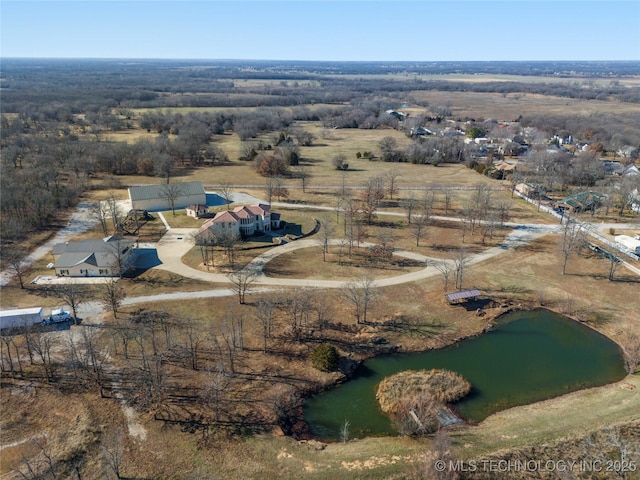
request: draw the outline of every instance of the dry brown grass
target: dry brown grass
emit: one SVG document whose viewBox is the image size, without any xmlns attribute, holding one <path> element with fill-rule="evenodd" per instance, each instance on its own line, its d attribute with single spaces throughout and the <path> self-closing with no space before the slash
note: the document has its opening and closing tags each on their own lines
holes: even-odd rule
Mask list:
<svg viewBox="0 0 640 480">
<path fill-rule="evenodd" d="M 340 280 L 349 281 L 360 276 L 365 270 L 369 277 L 374 278 L 388 277 L 419 270 L 425 267 L 422 263 L 395 256 L 389 259 L 375 261 L 369 251 L 363 247 L 354 247 L 351 258 L 347 255 L 346 250 L 342 255 L 342 261 L 338 263 L 339 256 L 339 247 L 330 247 L 325 260 L 323 260 L 322 247 L 318 246 L 307 249 L 293 251 L 275 258 L 265 266 L 264 272 L 267 276 L 279 278 L 310 278 L 328 280 Z"/>
<path fill-rule="evenodd" d="M 416 91 L 411 94 L 416 98 L 434 105 L 440 105 L 450 102 L 453 118 L 473 118 L 477 120 L 492 118 L 501 121 L 514 121 L 521 115 L 565 115 L 569 112 L 578 115 L 587 115 L 608 112 L 614 114 L 625 114 L 637 112 L 637 105 L 630 103 L 619 103 L 596 100 L 583 100 L 534 94 L 510 94 L 504 95 L 497 93 Z"/>
<path fill-rule="evenodd" d="M 441 403 L 449 403 L 457 401 L 468 394 L 471 388 L 471 384 L 458 374 L 452 371 L 431 369 L 418 371 L 410 370 L 403 371 L 382 380 L 378 386 L 376 397 L 379 402 L 381 410 L 386 413 L 397 414 L 405 399 L 412 396 L 425 394 Z"/>
</svg>

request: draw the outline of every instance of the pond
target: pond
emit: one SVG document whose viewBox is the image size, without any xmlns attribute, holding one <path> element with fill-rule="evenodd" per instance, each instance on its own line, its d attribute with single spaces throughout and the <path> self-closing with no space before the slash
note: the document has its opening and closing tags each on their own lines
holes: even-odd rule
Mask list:
<svg viewBox="0 0 640 480">
<path fill-rule="evenodd" d="M 471 383 L 472 389 L 469 395 L 453 406 L 453 410 L 462 418 L 472 423 L 480 421 L 495 412 L 515 406 L 531 403 L 588 387 L 598 386 L 620 380 L 625 376 L 624 362 L 619 347 L 606 337 L 577 322 L 547 310 L 542 309 L 526 312 L 514 312 L 501 317 L 495 327 L 483 335 L 463 340 L 448 348 L 416 353 L 390 355 L 369 360 L 360 367 L 353 378 L 344 384 L 308 399 L 304 406 L 305 419 L 313 435 L 328 440 L 337 438 L 340 427 L 347 419 L 350 423 L 350 437 L 393 435 L 395 431 L 387 417 L 380 412 L 375 395 L 378 384 L 383 378 L 403 370 L 441 368 L 458 372 Z"/>
</svg>

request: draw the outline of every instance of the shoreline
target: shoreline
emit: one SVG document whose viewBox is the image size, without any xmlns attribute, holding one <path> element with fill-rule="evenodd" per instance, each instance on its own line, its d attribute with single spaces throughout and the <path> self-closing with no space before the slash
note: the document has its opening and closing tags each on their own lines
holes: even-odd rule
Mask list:
<svg viewBox="0 0 640 480">
<path fill-rule="evenodd" d="M 302 393 L 300 397 L 300 403 L 295 409 L 295 414 L 290 417 L 293 429 L 290 434 L 284 434 L 298 440 L 310 440 L 328 443 L 335 443 L 339 440 L 333 441 L 319 438 L 310 433 L 310 427 L 304 417 L 304 404 L 308 398 L 337 387 L 352 379 L 359 367 L 366 361 L 386 355 L 405 353 L 418 353 L 447 348 L 463 340 L 477 337 L 490 331 L 502 317 L 513 312 L 524 311 L 546 310 L 588 327 L 592 331 L 616 344 L 621 356 L 624 362 L 624 350 L 618 342 L 594 326 L 574 315 L 568 315 L 556 309 L 542 305 L 534 305 L 527 302 L 522 302 L 515 305 L 503 305 L 491 308 L 485 317 L 484 328 L 462 336 L 458 336 L 435 347 L 423 349 L 415 348 L 407 349 L 397 345 L 393 350 L 388 348 L 383 351 L 373 352 L 369 355 L 365 355 L 355 362 L 355 366 L 349 373 L 345 373 L 330 384 L 326 384 L 318 389 L 310 389 Z M 625 371 L 625 375 L 621 378 L 601 385 L 595 385 L 548 397 L 534 402 L 517 405 L 492 413 L 480 421 L 474 422 L 460 416 L 454 409 L 452 404 L 445 405 L 448 412 L 461 421 L 453 425 L 446 425 L 442 427 L 459 430 L 465 427 L 476 427 L 492 417 L 513 409 L 522 409 L 577 393 L 597 388 L 602 388 L 624 382 L 631 374 Z M 400 435 L 389 435 L 394 438 Z"/>
</svg>

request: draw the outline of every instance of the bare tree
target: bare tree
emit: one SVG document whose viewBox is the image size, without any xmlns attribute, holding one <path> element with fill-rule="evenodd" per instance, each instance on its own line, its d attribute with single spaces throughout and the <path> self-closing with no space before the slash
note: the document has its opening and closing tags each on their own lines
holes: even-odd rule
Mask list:
<svg viewBox="0 0 640 480">
<path fill-rule="evenodd" d="M 111 266 L 113 273 L 117 274 L 121 279 L 127 270 L 127 261 L 131 252 L 131 242 L 119 236 L 115 236 L 110 239 L 108 252 L 111 257 Z"/>
<path fill-rule="evenodd" d="M 566 275 L 566 268 L 570 255 L 577 250 L 579 244 L 581 233 L 581 224 L 569 217 L 567 217 L 563 228 L 561 249 L 563 257 L 562 274 Z"/>
<path fill-rule="evenodd" d="M 54 288 L 53 291 L 53 295 L 65 302 L 72 310 L 74 324 L 78 325 L 77 311 L 80 305 L 84 302 L 84 298 L 87 292 L 85 287 L 72 281 L 71 282 L 63 284 Z"/>
<path fill-rule="evenodd" d="M 311 296 L 311 300 L 314 312 L 316 313 L 316 323 L 319 329 L 325 328 L 334 315 L 333 301 L 323 292 L 315 291 Z"/>
<path fill-rule="evenodd" d="M 326 254 L 328 253 L 328 249 L 330 241 L 335 231 L 334 225 L 327 218 L 323 218 L 320 222 L 320 236 L 318 241 L 322 247 L 323 257 L 323 262 L 326 262 Z"/>
<path fill-rule="evenodd" d="M 218 193 L 220 197 L 224 200 L 226 206 L 232 203 L 233 203 L 233 193 L 231 189 L 231 184 L 228 182 L 223 182 L 218 188 Z"/>
<path fill-rule="evenodd" d="M 169 207 L 172 211 L 172 213 L 175 217 L 176 201 L 177 199 L 184 194 L 184 188 L 182 184 L 174 183 L 167 183 L 162 185 L 160 189 L 160 197 L 166 200 Z"/>
<path fill-rule="evenodd" d="M 205 339 L 204 331 L 198 326 L 194 324 L 193 320 L 187 318 L 185 319 L 183 328 L 185 336 L 185 349 L 189 357 L 191 369 L 195 371 L 199 370 L 198 356 Z"/>
<path fill-rule="evenodd" d="M 14 346 L 16 353 L 16 359 L 19 363 L 20 359 L 20 353 L 17 346 L 15 342 L 15 337 L 8 335 L 0 335 L 0 350 L 1 360 L 0 365 L 3 373 L 8 371 L 12 375 L 17 373 L 15 368 L 14 361 L 13 357 L 11 353 L 11 347 Z M 22 370 L 21 367 L 19 373 L 22 374 Z"/>
<path fill-rule="evenodd" d="M 608 478 L 630 478 L 629 473 L 634 472 L 639 456 L 638 444 L 637 437 L 635 438 L 628 433 L 625 435 L 620 427 L 611 427 L 604 430 L 590 434 L 582 440 L 583 456 L 590 462 L 594 464 L 607 465 L 615 465 L 620 467 L 611 469 L 611 473 L 605 476 Z"/>
<path fill-rule="evenodd" d="M 348 169 L 349 165 L 348 165 L 346 156 L 343 154 L 338 154 L 332 158 L 332 164 L 336 169 L 344 171 Z"/>
<path fill-rule="evenodd" d="M 434 197 L 433 192 L 425 191 L 422 199 L 420 200 L 419 205 L 420 210 L 419 214 L 415 215 L 415 220 L 412 227 L 412 234 L 416 239 L 416 247 L 420 246 L 420 241 L 422 236 L 429 225 L 434 202 Z"/>
<path fill-rule="evenodd" d="M 464 272 L 469 262 L 469 260 L 466 254 L 466 250 L 464 248 L 460 248 L 453 254 L 452 259 L 455 275 L 455 288 L 460 291 L 463 287 Z"/>
<path fill-rule="evenodd" d="M 403 175 L 399 171 L 395 169 L 390 169 L 392 170 L 387 170 L 384 177 L 385 177 L 387 188 L 387 193 L 392 201 L 393 200 L 393 196 L 398 193 L 398 185 L 397 187 L 398 179 Z"/>
<path fill-rule="evenodd" d="M 92 216 L 98 220 L 102 229 L 103 236 L 105 237 L 109 235 L 108 228 L 109 206 L 108 208 L 107 202 L 99 201 L 92 205 L 91 210 Z"/>
<path fill-rule="evenodd" d="M 26 250 L 18 246 L 14 246 L 14 247 L 3 249 L 2 254 L 3 258 L 8 262 L 8 270 L 17 278 L 21 289 L 25 289 L 25 280 L 30 266 L 24 260 L 27 254 Z"/>
<path fill-rule="evenodd" d="M 110 278 L 103 284 L 101 300 L 102 304 L 113 312 L 114 318 L 115 320 L 117 317 L 118 311 L 123 302 L 126 297 L 126 291 L 118 283 L 116 279 Z"/>
<path fill-rule="evenodd" d="M 634 374 L 640 363 L 640 335 L 630 329 L 633 328 L 629 326 L 623 333 L 619 341 L 620 345 L 622 346 L 625 362 L 626 369 L 629 374 Z"/>
<path fill-rule="evenodd" d="M 117 480 L 122 478 L 122 469 L 124 457 L 124 431 L 119 427 L 118 429 L 105 437 L 101 443 L 101 448 L 104 460 L 109 471 L 116 476 Z"/>
<path fill-rule="evenodd" d="M 263 346 L 263 352 L 267 353 L 267 339 L 271 337 L 271 331 L 274 319 L 274 316 L 276 307 L 273 301 L 269 299 L 260 299 L 256 306 L 255 315 L 259 322 L 262 328 Z"/>
<path fill-rule="evenodd" d="M 372 303 L 376 296 L 375 287 L 373 281 L 369 276 L 365 274 L 355 281 L 347 283 L 343 286 L 342 293 L 343 297 L 352 305 L 356 319 L 356 323 L 358 324 L 367 322 L 367 315 Z"/>
<path fill-rule="evenodd" d="M 289 197 L 289 192 L 286 187 L 283 177 L 277 176 L 273 178 L 275 182 L 275 187 L 274 194 L 279 201 L 283 201 L 281 200 L 286 199 Z"/>
<path fill-rule="evenodd" d="M 306 193 L 306 188 L 308 184 L 311 177 L 311 174 L 309 170 L 306 165 L 300 164 L 297 168 L 297 177 L 301 180 L 301 184 L 303 192 L 304 193 Z"/>
<path fill-rule="evenodd" d="M 412 236 L 416 239 L 416 247 L 420 247 L 420 241 L 429 224 L 430 218 L 428 215 L 423 214 L 419 214 L 414 217 L 414 221 L 411 226 L 411 232 Z"/>
<path fill-rule="evenodd" d="M 216 237 L 206 236 L 203 235 L 199 236 L 194 235 L 195 243 L 198 247 L 200 251 L 203 263 L 207 270 L 210 270 L 210 267 L 215 267 L 215 255 L 216 247 L 218 243 L 218 239 Z"/>
<path fill-rule="evenodd" d="M 444 210 L 444 215 L 448 215 L 450 209 L 453 201 L 455 200 L 456 196 L 455 191 L 450 189 L 445 189 L 444 192 L 444 200 L 443 200 L 445 212 Z"/>
<path fill-rule="evenodd" d="M 412 216 L 417 204 L 413 191 L 410 191 L 406 199 L 402 202 L 402 206 L 406 212 L 408 224 L 412 224 Z"/>
<path fill-rule="evenodd" d="M 225 371 L 223 362 L 219 362 L 212 368 L 207 369 L 207 376 L 205 384 L 205 401 L 207 406 L 213 410 L 214 414 L 214 418 L 216 422 L 220 422 L 223 403 L 223 397 L 225 393 L 229 388 L 230 384 L 229 379 L 229 375 Z"/>
<path fill-rule="evenodd" d="M 454 273 L 455 269 L 454 265 L 452 261 L 443 260 L 441 261 L 434 261 L 433 265 L 440 273 L 443 279 L 444 288 L 444 292 L 448 292 L 448 287 L 451 276 Z"/>
<path fill-rule="evenodd" d="M 608 277 L 609 281 L 614 281 L 615 277 L 615 272 L 617 268 L 621 263 L 621 260 L 615 255 L 609 252 L 606 256 L 606 257 L 609 262 L 609 270 Z"/>
<path fill-rule="evenodd" d="M 54 479 L 58 478 L 52 453 L 48 447 L 36 438 L 32 438 L 29 443 L 35 446 L 38 450 L 36 454 L 29 457 L 22 456 L 23 462 L 21 466 L 13 470 L 17 475 L 26 480 L 38 480 L 51 478 Z"/>
<path fill-rule="evenodd" d="M 310 317 L 312 312 L 312 302 L 307 291 L 299 288 L 290 290 L 282 296 L 277 306 L 288 316 L 290 325 L 289 332 L 291 338 L 297 341 L 301 341 L 303 334 L 303 328 L 308 326 Z"/>
<path fill-rule="evenodd" d="M 264 191 L 267 200 L 267 204 L 271 204 L 277 188 L 277 183 L 275 177 L 270 176 L 265 180 Z"/>
<path fill-rule="evenodd" d="M 363 185 L 363 189 L 360 196 L 363 212 L 368 224 L 370 225 L 375 217 L 375 214 L 380 202 L 384 197 L 384 181 L 382 177 L 375 177 L 370 179 Z"/>
<path fill-rule="evenodd" d="M 228 274 L 227 276 L 232 284 L 233 285 L 233 289 L 238 296 L 239 303 L 244 305 L 246 296 L 249 292 L 252 285 L 257 279 L 258 273 L 254 268 L 246 267 L 242 269 Z"/>
<path fill-rule="evenodd" d="M 31 349 L 39 358 L 47 381 L 52 382 L 55 378 L 55 367 L 51 357 L 52 348 L 56 346 L 56 341 L 55 337 L 43 333 L 39 327 L 34 329 L 28 337 L 27 340 L 31 345 Z"/>
<path fill-rule="evenodd" d="M 108 213 L 111 218 L 113 226 L 113 232 L 117 233 L 121 230 L 122 226 L 122 221 L 120 209 L 116 195 L 111 191 L 106 201 Z"/>
</svg>

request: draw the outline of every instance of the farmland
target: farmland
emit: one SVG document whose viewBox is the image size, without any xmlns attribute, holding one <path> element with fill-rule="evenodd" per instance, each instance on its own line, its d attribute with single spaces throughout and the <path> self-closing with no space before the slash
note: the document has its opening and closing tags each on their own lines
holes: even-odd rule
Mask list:
<svg viewBox="0 0 640 480">
<path fill-rule="evenodd" d="M 305 397 L 348 380 L 350 368 L 325 373 L 311 366 L 311 353 L 321 343 L 335 344 L 343 363 L 350 366 L 377 355 L 440 348 L 481 333 L 505 312 L 543 307 L 567 315 L 619 343 L 630 373 L 623 381 L 500 412 L 478 424 L 445 429 L 454 457 L 467 461 L 489 458 L 534 459 L 539 446 L 547 458 L 585 459 L 586 446 L 597 441 L 612 459 L 621 454 L 608 439 L 613 434 L 638 462 L 638 358 L 640 331 L 637 261 L 616 265 L 587 247 L 594 239 L 568 250 L 566 226 L 544 209 L 575 192 L 598 191 L 609 200 L 588 210 L 567 213 L 567 217 L 612 241 L 618 233 L 640 234 L 640 224 L 632 193 L 639 177 L 604 174 L 603 159 L 633 167 L 635 160 L 616 153 L 640 142 L 637 94 L 640 72 L 630 69 L 611 79 L 590 72 L 564 77 L 493 71 L 438 74 L 417 70 L 414 74 L 346 64 L 339 73 L 322 64 L 306 70 L 286 64 L 248 71 L 229 66 L 169 65 L 162 76 L 152 63 L 136 70 L 107 62 L 77 63 L 69 70 L 54 62 L 27 81 L 20 61 L 3 68 L 2 267 L 7 279 L 0 296 L 2 308 L 42 305 L 50 309 L 66 302 L 59 286 L 31 283 L 36 277 L 51 275 L 49 252 L 18 271 L 14 257 L 22 259 L 66 225 L 79 204 L 128 199 L 127 186 L 200 181 L 208 193 L 229 189 L 232 194 L 264 201 L 270 193 L 261 161 L 279 161 L 281 187 L 270 203 L 286 223 L 309 243 L 299 249 L 245 239 L 230 249 L 215 245 L 213 267 L 203 265 L 202 251 L 190 235 L 204 222 L 179 212 L 151 212 L 154 218 L 137 231 L 139 241 L 154 247 L 170 230 L 186 232 L 179 248 L 159 248 L 160 264 L 117 280 L 123 298 L 116 307 L 100 285 L 78 285 L 80 324 L 56 331 L 2 332 L 2 400 L 18 406 L 1 412 L 0 474 L 12 479 L 36 476 L 104 478 L 104 471 L 130 478 L 301 478 L 425 478 L 422 465 L 438 453 L 436 436 L 370 438 L 323 444 L 310 437 L 300 412 Z M 272 249 L 291 248 L 269 260 L 242 297 L 233 277 Z M 467 288 L 480 288 L 484 297 L 476 306 L 448 305 L 442 293 Z M 101 238 L 106 234 L 94 216 L 72 240 Z M 366 315 L 344 292 L 374 289 Z M 528 202 L 513 192 L 520 182 L 546 187 Z M 502 174 L 494 168 L 502 162 L 517 165 L 515 173 Z M 504 149 L 521 141 L 529 150 L 510 155 Z M 421 125 L 433 133 L 420 138 L 410 132 Z M 394 284 L 392 278 L 412 275 L 420 279 Z M 414 260 L 397 255 L 400 251 L 416 254 Z M 52 88 L 40 88 L 46 74 Z M 75 71 L 74 89 L 66 87 Z M 445 265 L 458 265 L 457 275 Z"/>
</svg>

